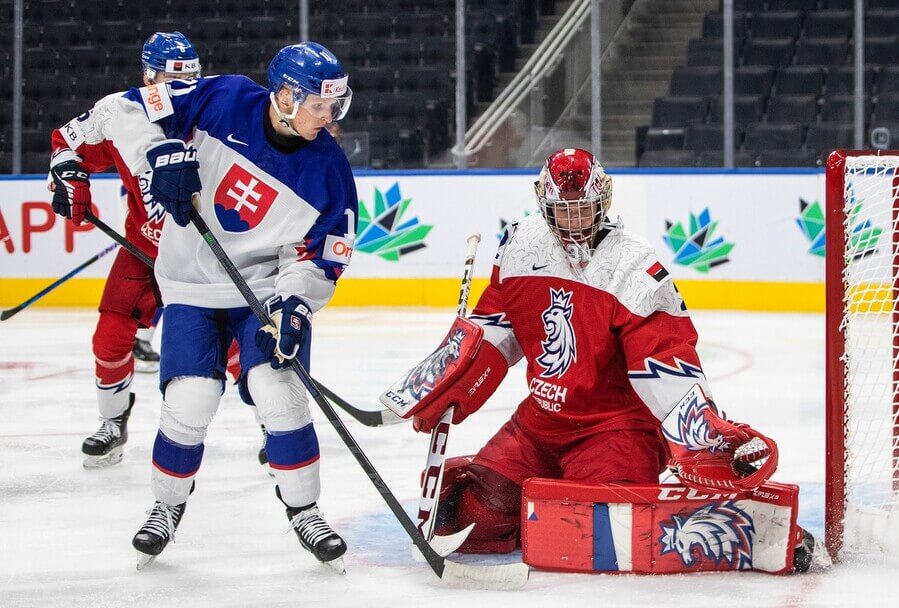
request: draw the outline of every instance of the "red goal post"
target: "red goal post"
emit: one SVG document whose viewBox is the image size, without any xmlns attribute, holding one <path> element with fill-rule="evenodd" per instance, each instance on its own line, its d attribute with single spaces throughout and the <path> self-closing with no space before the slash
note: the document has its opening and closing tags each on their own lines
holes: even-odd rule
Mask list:
<svg viewBox="0 0 899 608">
<path fill-rule="evenodd" d="M 879 550 L 899 554 L 899 150 L 838 150 L 829 156 L 826 166 L 826 438 L 825 534 L 828 549 L 835 559 L 841 550 L 860 552 Z"/>
</svg>

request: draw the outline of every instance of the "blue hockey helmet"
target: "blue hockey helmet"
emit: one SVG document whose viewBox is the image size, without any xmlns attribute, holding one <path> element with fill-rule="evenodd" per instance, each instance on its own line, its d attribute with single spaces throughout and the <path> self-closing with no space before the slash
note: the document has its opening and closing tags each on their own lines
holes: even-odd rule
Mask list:
<svg viewBox="0 0 899 608">
<path fill-rule="evenodd" d="M 154 81 L 157 76 L 163 73 L 185 78 L 194 78 L 200 76 L 201 70 L 199 55 L 188 38 L 184 34 L 177 32 L 157 32 L 151 35 L 144 44 L 141 55 L 141 59 L 145 74 L 150 81 Z"/>
<path fill-rule="evenodd" d="M 294 118 L 297 110 L 311 94 L 332 102 L 329 106 L 332 120 L 339 120 L 347 114 L 352 98 L 352 90 L 347 86 L 348 76 L 342 64 L 333 53 L 320 44 L 312 41 L 284 47 L 274 57 L 268 67 L 269 90 L 273 98 L 284 86 L 291 90 L 295 103 L 294 112 L 285 118 Z"/>
</svg>

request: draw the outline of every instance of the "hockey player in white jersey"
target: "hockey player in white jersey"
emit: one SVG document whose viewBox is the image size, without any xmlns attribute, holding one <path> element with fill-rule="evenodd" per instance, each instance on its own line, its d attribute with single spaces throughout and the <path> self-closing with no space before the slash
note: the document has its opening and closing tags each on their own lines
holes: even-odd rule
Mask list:
<svg viewBox="0 0 899 608">
<path fill-rule="evenodd" d="M 91 342 L 95 361 L 95 382 L 101 425 L 97 431 L 85 439 L 82 446 L 84 468 L 95 468 L 113 465 L 121 461 L 128 436 L 127 425 L 136 396 L 130 390 L 134 371 L 157 372 L 160 358 L 149 345 L 152 329 L 160 312 L 157 289 L 150 269 L 127 250 L 121 248 L 111 268 L 99 306 L 99 319 Z M 49 187 L 53 193 L 53 210 L 78 226 L 83 222 L 92 202 L 89 175 L 115 167 L 122 180 L 122 197 L 126 207 L 125 236 L 149 258 L 155 258 L 164 214 L 148 197 L 144 200 L 142 189 L 145 182 L 130 174 L 130 169 L 123 163 L 115 145 L 94 128 L 95 123 L 104 123 L 104 109 L 108 98 L 104 97 L 92 108 L 52 132 Z M 189 39 L 179 32 L 156 32 L 147 39 L 141 53 L 144 85 L 159 84 L 169 80 L 195 78 L 200 75 L 200 58 Z"/>
<path fill-rule="evenodd" d="M 233 338 L 238 342 L 241 371 L 239 382 L 243 398 L 254 402 L 267 430 L 266 455 L 277 483 L 276 492 L 302 545 L 317 558 L 341 571 L 345 542 L 329 527 L 317 505 L 320 494 L 319 450 L 304 387 L 289 366 L 296 357 L 308 368 L 313 314 L 331 298 L 335 284 L 349 262 L 355 233 L 358 201 L 349 162 L 324 126 L 345 116 L 352 97 L 341 61 L 321 45 L 311 42 L 286 47 L 276 54 L 268 69 L 268 91 L 243 76 L 228 75 L 129 90 L 113 106 L 107 128 L 133 175 L 152 170 L 150 193 L 167 211 L 155 272 L 166 306 L 161 348 L 160 386 L 163 396 L 160 424 L 153 451 L 152 487 L 156 500 L 147 520 L 132 539 L 142 566 L 163 551 L 180 523 L 202 459 L 206 431 L 218 407 L 223 388 L 227 346 Z M 199 192 L 197 208 L 258 299 L 263 302 L 278 327 L 262 327 L 196 229 L 188 224 L 194 196 Z"/>
</svg>

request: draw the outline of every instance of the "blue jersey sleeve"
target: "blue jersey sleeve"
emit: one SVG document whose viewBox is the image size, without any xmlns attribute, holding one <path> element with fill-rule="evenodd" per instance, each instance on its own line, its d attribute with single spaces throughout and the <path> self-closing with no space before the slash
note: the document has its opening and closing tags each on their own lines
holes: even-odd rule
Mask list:
<svg viewBox="0 0 899 608">
<path fill-rule="evenodd" d="M 333 294 L 337 281 L 349 263 L 352 254 L 358 222 L 358 199 L 354 181 L 348 161 L 338 148 L 339 158 L 336 154 L 330 162 L 323 164 L 328 167 L 320 180 L 308 181 L 304 198 L 310 197 L 314 200 L 325 202 L 315 223 L 302 240 L 288 247 L 283 247 L 281 252 L 279 274 L 276 286 L 276 293 L 285 297 L 297 295 L 304 299 L 314 311 L 324 306 Z"/>
</svg>

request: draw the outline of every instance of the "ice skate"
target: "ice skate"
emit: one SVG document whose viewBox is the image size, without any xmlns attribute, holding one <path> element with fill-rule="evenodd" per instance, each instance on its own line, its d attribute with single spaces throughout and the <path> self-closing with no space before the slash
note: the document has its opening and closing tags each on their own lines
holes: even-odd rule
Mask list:
<svg viewBox="0 0 899 608">
<path fill-rule="evenodd" d="M 290 529 L 294 530 L 297 535 L 302 546 L 310 552 L 317 559 L 341 574 L 345 574 L 345 565 L 342 557 L 347 548 L 342 538 L 329 526 L 318 507 L 314 504 L 301 508 L 287 506 L 286 510 L 287 516 L 290 521 Z M 280 491 L 276 486 L 276 493 L 280 499 Z"/>
<path fill-rule="evenodd" d="M 802 537 L 799 543 L 794 550 L 794 569 L 795 573 L 820 572 L 832 567 L 832 561 L 822 541 L 814 536 L 806 530 L 802 529 Z"/>
<path fill-rule="evenodd" d="M 172 506 L 162 502 L 157 501 L 152 509 L 148 512 L 149 516 L 146 522 L 134 536 L 132 544 L 138 553 L 137 569 L 141 570 L 152 562 L 164 549 L 170 541 L 174 542 L 174 535 L 186 508 L 186 502 L 176 506 Z"/>
<path fill-rule="evenodd" d="M 88 469 L 108 467 L 121 462 L 123 455 L 123 446 L 128 441 L 127 424 L 135 399 L 133 392 L 129 397 L 129 406 L 121 415 L 109 419 L 101 417 L 102 425 L 94 434 L 85 439 L 82 445 L 82 451 L 85 455 L 83 466 Z"/>
<path fill-rule="evenodd" d="M 159 354 L 153 350 L 152 346 L 149 341 L 139 339 L 135 339 L 132 351 L 134 359 L 134 367 L 135 371 L 143 373 L 154 373 L 159 370 L 160 360 Z"/>
</svg>

